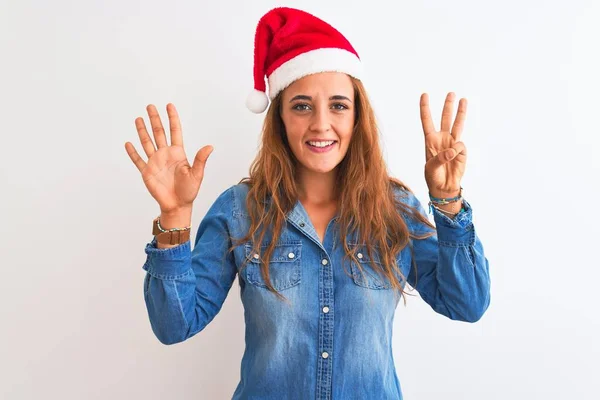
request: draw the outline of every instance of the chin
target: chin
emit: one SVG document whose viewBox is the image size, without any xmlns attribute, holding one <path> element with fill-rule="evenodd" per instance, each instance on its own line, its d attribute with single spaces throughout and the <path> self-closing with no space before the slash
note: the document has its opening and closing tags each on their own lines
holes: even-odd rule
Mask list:
<svg viewBox="0 0 600 400">
<path fill-rule="evenodd" d="M 331 172 L 335 170 L 339 164 L 331 166 L 319 166 L 321 167 L 316 166 L 312 166 L 303 164 L 303 167 L 307 170 L 311 172 L 316 173 L 326 174 Z"/>
</svg>

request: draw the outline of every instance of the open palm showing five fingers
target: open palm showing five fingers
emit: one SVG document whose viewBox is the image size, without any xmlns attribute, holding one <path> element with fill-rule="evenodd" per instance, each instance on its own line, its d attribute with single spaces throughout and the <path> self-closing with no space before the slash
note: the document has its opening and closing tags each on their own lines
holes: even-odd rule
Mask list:
<svg viewBox="0 0 600 400">
<path fill-rule="evenodd" d="M 442 114 L 440 132 L 436 131 L 430 114 L 428 94 L 422 93 L 420 101 L 420 110 L 422 125 L 425 137 L 425 150 L 426 156 L 425 177 L 430 193 L 451 194 L 456 195 L 460 189 L 460 183 L 466 167 L 467 150 L 464 144 L 460 139 L 466 115 L 467 102 L 464 98 L 460 100 L 455 121 L 452 125 L 454 93 L 450 91 L 446 98 Z"/>
<path fill-rule="evenodd" d="M 148 157 L 147 163 L 140 157 L 133 145 L 129 142 L 124 143 L 127 153 L 142 175 L 144 183 L 152 196 L 159 204 L 161 213 L 170 213 L 185 209 L 191 209 L 193 202 L 199 191 L 204 175 L 205 164 L 213 149 L 210 145 L 202 147 L 196 154 L 193 166 L 189 164 L 184 150 L 183 143 L 181 125 L 175 106 L 169 102 L 167 109 L 171 138 L 171 145 L 167 144 L 165 132 L 156 107 L 151 104 L 146 106 L 157 147 L 155 147 L 147 131 L 143 118 L 136 118 L 135 123 L 139 138 L 145 153 Z"/>
</svg>

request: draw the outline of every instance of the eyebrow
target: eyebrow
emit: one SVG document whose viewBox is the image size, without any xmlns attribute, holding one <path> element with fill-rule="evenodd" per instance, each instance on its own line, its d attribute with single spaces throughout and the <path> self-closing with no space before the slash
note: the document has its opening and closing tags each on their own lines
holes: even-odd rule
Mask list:
<svg viewBox="0 0 600 400">
<path fill-rule="evenodd" d="M 296 95 L 289 101 L 291 102 L 295 100 L 308 100 L 312 101 L 312 97 L 311 96 L 303 95 Z M 334 95 L 329 98 L 329 100 L 346 100 L 352 103 L 352 102 L 348 97 L 341 95 Z"/>
</svg>

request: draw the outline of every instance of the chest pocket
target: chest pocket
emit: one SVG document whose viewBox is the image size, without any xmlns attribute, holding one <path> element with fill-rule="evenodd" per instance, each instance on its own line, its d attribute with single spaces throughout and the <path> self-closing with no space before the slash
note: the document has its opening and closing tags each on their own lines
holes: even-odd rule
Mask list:
<svg viewBox="0 0 600 400">
<path fill-rule="evenodd" d="M 292 241 L 294 242 L 280 243 L 276 245 L 269 261 L 269 278 L 274 288 L 279 291 L 298 285 L 301 281 L 301 259 L 302 241 Z M 266 283 L 261 273 L 261 268 L 263 264 L 260 254 L 254 254 L 251 243 L 245 243 L 245 250 L 246 257 L 249 261 L 245 269 L 246 281 L 255 286 L 267 288 Z M 261 255 L 265 252 L 269 244 L 261 245 Z"/>
<path fill-rule="evenodd" d="M 368 256 L 366 245 L 349 244 L 352 246 L 356 246 L 355 255 L 359 262 L 358 264 L 351 260 L 351 268 L 352 278 L 355 284 L 362 287 L 372 289 L 390 289 L 392 286 L 387 277 L 380 270 L 374 270 L 371 264 L 371 259 L 378 268 L 384 268 L 379 257 L 377 248 L 373 248 L 373 257 L 371 258 Z M 359 266 L 363 268 L 361 272 Z"/>
</svg>

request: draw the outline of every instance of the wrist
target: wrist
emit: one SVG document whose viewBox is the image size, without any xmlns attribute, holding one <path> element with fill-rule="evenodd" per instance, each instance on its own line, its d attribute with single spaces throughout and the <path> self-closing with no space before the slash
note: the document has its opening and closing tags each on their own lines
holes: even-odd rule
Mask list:
<svg viewBox="0 0 600 400">
<path fill-rule="evenodd" d="M 437 190 L 429 190 L 429 195 L 438 198 L 446 199 L 451 198 L 458 196 L 461 192 L 461 189 L 459 187 L 459 189 L 447 191 Z"/>
<path fill-rule="evenodd" d="M 455 215 L 459 213 L 461 209 L 463 204 L 462 199 L 459 201 L 455 201 L 445 204 L 434 204 L 439 210 L 443 211 L 446 215 L 453 214 Z"/>
<path fill-rule="evenodd" d="M 162 228 L 166 230 L 174 228 L 183 228 L 191 226 L 192 208 L 188 209 L 181 209 L 176 211 L 166 212 L 161 212 L 159 219 L 160 225 Z"/>
<path fill-rule="evenodd" d="M 453 218 L 463 210 L 463 203 L 462 186 L 457 190 L 449 191 L 439 190 L 429 191 L 430 202 L 430 206 L 436 208 L 448 217 Z"/>
</svg>

